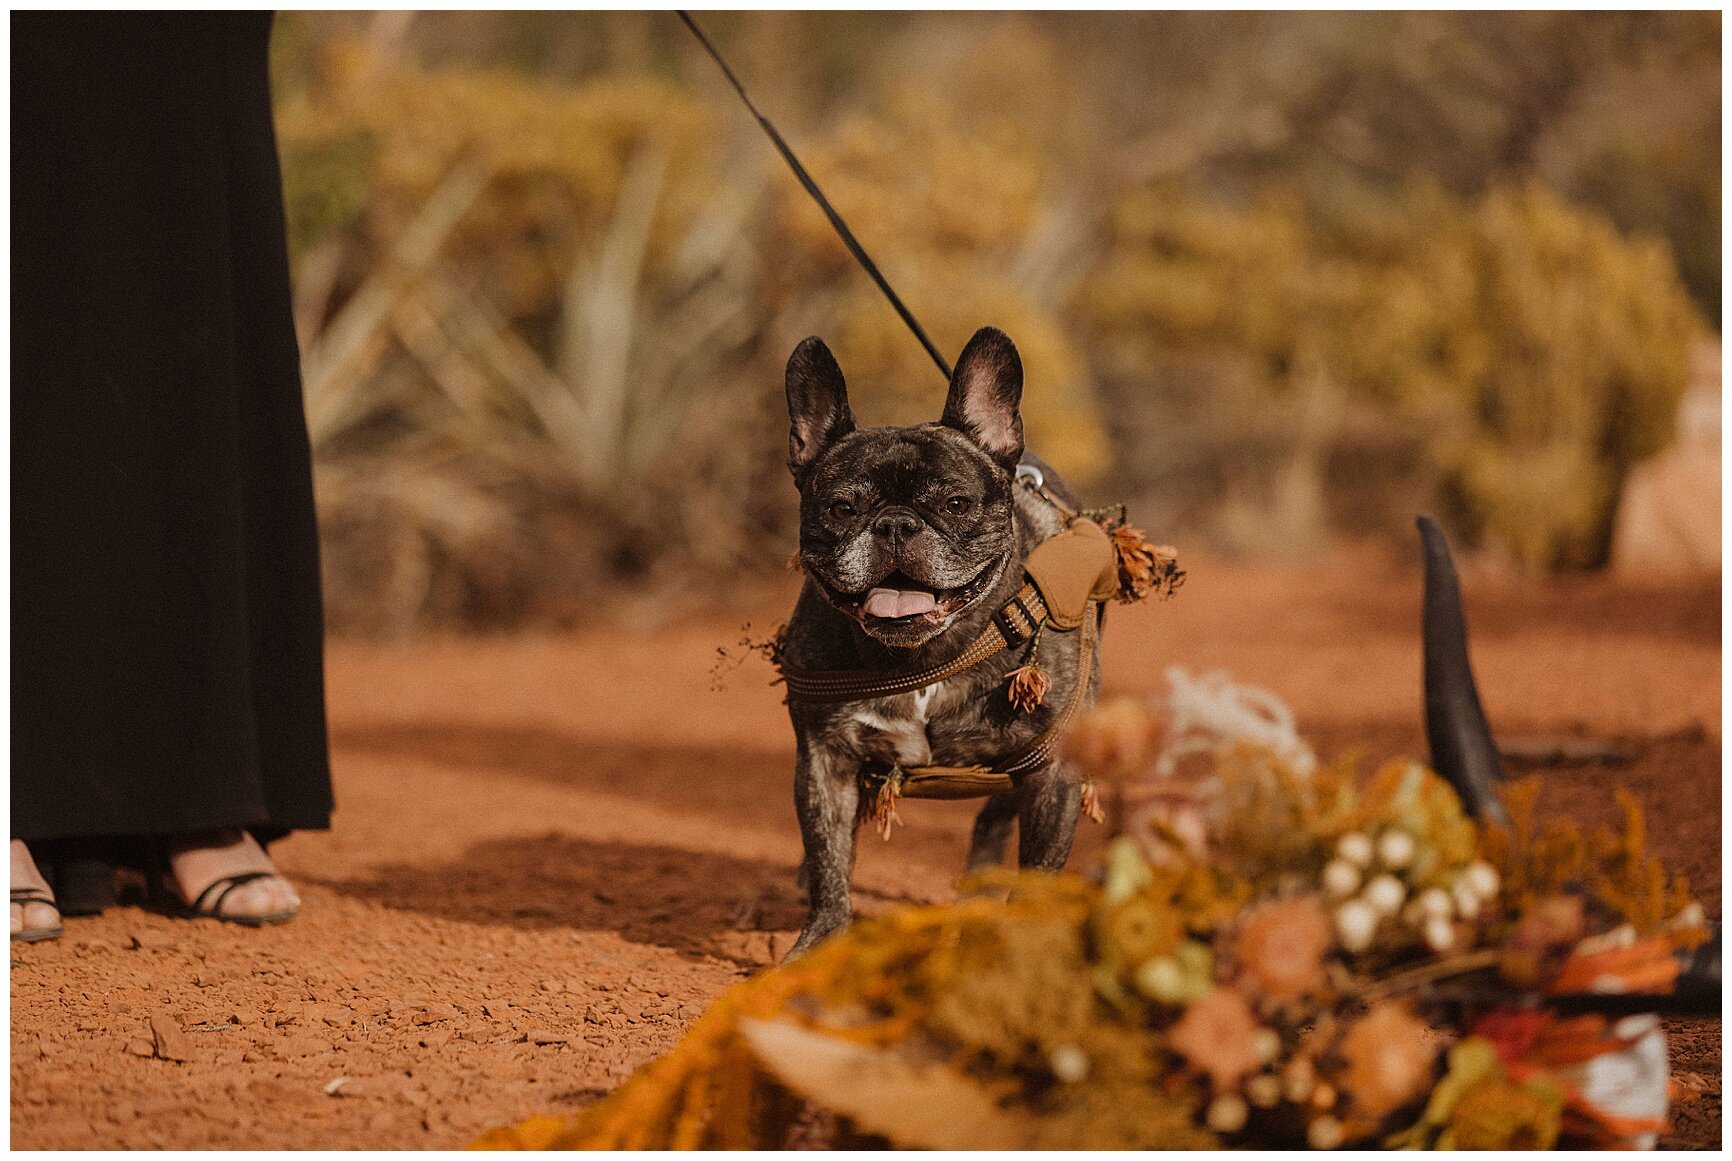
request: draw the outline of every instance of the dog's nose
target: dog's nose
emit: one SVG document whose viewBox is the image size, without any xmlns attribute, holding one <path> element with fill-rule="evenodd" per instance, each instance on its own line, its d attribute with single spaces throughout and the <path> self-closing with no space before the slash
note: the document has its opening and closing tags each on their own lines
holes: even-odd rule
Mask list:
<svg viewBox="0 0 1732 1161">
<path fill-rule="evenodd" d="M 896 508 L 884 511 L 873 520 L 872 529 L 875 534 L 892 543 L 909 540 L 919 529 L 919 521 L 913 513 L 905 509 Z"/>
</svg>

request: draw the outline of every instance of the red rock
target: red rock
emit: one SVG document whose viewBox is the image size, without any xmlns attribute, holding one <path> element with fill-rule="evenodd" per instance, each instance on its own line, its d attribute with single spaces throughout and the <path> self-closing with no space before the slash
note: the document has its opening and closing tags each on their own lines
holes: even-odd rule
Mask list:
<svg viewBox="0 0 1732 1161">
<path fill-rule="evenodd" d="M 163 1014 L 151 1016 L 149 1022 L 153 1043 L 154 1054 L 161 1059 L 182 1062 L 189 1060 L 191 1056 L 191 1045 L 178 1023 Z"/>
</svg>

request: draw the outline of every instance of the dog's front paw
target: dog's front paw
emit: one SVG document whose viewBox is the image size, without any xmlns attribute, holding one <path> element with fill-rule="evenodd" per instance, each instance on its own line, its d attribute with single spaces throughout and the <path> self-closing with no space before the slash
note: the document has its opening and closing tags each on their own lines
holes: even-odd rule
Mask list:
<svg viewBox="0 0 1732 1161">
<path fill-rule="evenodd" d="M 846 928 L 849 923 L 849 918 L 845 916 L 830 918 L 814 917 L 807 922 L 795 943 L 781 962 L 787 963 L 801 957 L 827 938 Z"/>
</svg>

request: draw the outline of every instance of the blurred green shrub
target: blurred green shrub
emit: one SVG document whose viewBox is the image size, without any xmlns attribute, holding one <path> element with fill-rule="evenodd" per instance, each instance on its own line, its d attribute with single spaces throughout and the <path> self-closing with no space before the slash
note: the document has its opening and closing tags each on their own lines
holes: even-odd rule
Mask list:
<svg viewBox="0 0 1732 1161">
<path fill-rule="evenodd" d="M 1697 317 L 1678 277 L 1677 247 L 1700 301 L 1718 296 L 1718 78 L 1715 14 L 1400 14 L 828 15 L 719 13 L 707 23 L 942 349 L 953 353 L 985 322 L 1007 328 L 1025 355 L 1029 443 L 1101 500 L 1132 499 L 1145 526 L 1247 550 L 1311 547 L 1338 530 L 1407 536 L 1415 507 L 1440 507 L 1459 533 L 1537 569 L 1599 563 L 1624 473 L 1667 440 Z M 863 423 L 932 419 L 943 398 L 939 375 L 675 24 L 643 14 L 294 14 L 279 20 L 279 129 L 334 627 L 368 633 L 563 622 L 606 605 L 655 618 L 777 576 L 795 537 L 780 384 L 785 355 L 804 334 L 822 333 L 840 355 Z"/>
<path fill-rule="evenodd" d="M 1126 198 L 1115 213 L 1112 254 L 1090 285 L 1086 308 L 1119 379 L 1159 393 L 1164 380 L 1201 373 L 1219 385 L 1246 376 L 1286 432 L 1278 453 L 1290 457 L 1317 448 L 1310 470 L 1321 473 L 1330 444 L 1353 438 L 1346 417 L 1357 406 L 1360 426 L 1397 425 L 1423 435 L 1400 451 L 1417 454 L 1416 485 L 1402 494 L 1444 503 L 1467 533 L 1534 568 L 1580 567 L 1604 561 L 1615 500 L 1628 467 L 1665 446 L 1687 377 L 1689 348 L 1702 326 L 1663 243 L 1621 237 L 1601 215 L 1570 204 L 1538 184 L 1497 188 L 1468 205 L 1433 187 L 1415 187 L 1388 207 L 1347 221 L 1319 222 L 1295 197 L 1275 191 L 1236 211 L 1170 192 L 1145 192 Z M 1184 437 L 1221 446 L 1257 426 L 1194 413 Z M 1229 387 L 1217 401 L 1225 412 L 1240 404 Z M 1406 506 L 1388 515 L 1391 526 L 1411 515 Z"/>
<path fill-rule="evenodd" d="M 773 163 L 757 139 L 730 139 L 691 91 L 645 74 L 560 84 L 511 72 L 380 63 L 358 39 L 327 43 L 317 81 L 282 99 L 278 115 L 326 554 L 329 618 L 338 629 L 398 635 L 426 625 L 501 626 L 566 619 L 605 600 L 655 608 L 734 592 L 736 578 L 778 574 L 793 541 L 794 491 L 786 476 L 780 364 L 804 333 L 826 334 L 846 367 L 863 422 L 929 421 L 940 412 L 945 385 L 798 191 L 765 197 Z M 851 123 L 814 152 L 838 171 L 839 201 L 884 254 L 894 253 L 899 280 L 952 358 L 976 327 L 991 320 L 1014 333 L 1027 359 L 1026 425 L 1034 444 L 1079 477 L 1100 472 L 1110 458 L 1078 347 L 1000 263 L 1043 207 L 1031 175 L 994 164 L 994 143 L 973 140 L 953 118 L 932 123 L 910 102 L 899 118 Z M 935 181 L 923 164 L 929 150 L 952 160 Z M 918 183 L 926 190 L 914 216 L 899 199 Z"/>
<path fill-rule="evenodd" d="M 806 159 L 843 216 L 863 239 L 941 350 L 953 359 L 977 327 L 992 322 L 1014 337 L 1026 367 L 1023 412 L 1029 445 L 1081 484 L 1096 481 L 1111 466 L 1112 454 L 1096 400 L 1089 358 L 1065 307 L 1085 266 L 1048 260 L 1042 249 L 1062 247 L 1079 224 L 1052 178 L 1055 144 L 994 97 L 995 89 L 1012 89 L 1014 78 L 1057 76 L 1050 43 L 1012 25 L 940 84 L 926 78 L 895 87 L 877 108 L 855 112 L 813 143 Z M 850 383 L 869 385 L 862 421 L 905 424 L 934 420 L 942 406 L 944 382 L 924 352 L 858 269 L 822 213 L 792 181 L 778 181 L 772 248 L 778 256 L 800 328 L 833 337 Z M 936 89 L 965 95 L 949 100 Z"/>
</svg>

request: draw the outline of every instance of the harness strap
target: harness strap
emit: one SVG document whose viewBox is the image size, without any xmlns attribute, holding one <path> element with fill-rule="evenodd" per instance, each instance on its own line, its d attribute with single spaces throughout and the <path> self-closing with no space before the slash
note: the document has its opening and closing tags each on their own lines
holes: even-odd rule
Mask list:
<svg viewBox="0 0 1732 1161">
<path fill-rule="evenodd" d="M 1006 649 L 1028 641 L 1048 618 L 1047 604 L 1032 581 L 1026 581 L 1020 590 L 993 618 L 987 629 L 956 657 L 947 662 L 889 674 L 867 670 L 804 670 L 785 667 L 781 670 L 789 702 L 836 703 L 863 700 L 912 692 L 954 676 Z"/>
<path fill-rule="evenodd" d="M 1087 697 L 1100 622 L 1101 604 L 1092 601 L 1080 627 L 1078 681 L 1067 703 L 1055 722 L 1026 748 L 995 765 L 895 767 L 880 773 L 862 771 L 861 778 L 868 818 L 884 839 L 889 840 L 893 826 L 901 821 L 895 809 L 898 798 L 961 799 L 990 796 L 1015 790 L 1019 778 L 1051 761 L 1064 736 Z M 1084 784 L 1085 812 L 1098 822 L 1104 817 L 1093 802 L 1093 786 Z"/>
<path fill-rule="evenodd" d="M 1080 645 L 1076 683 L 1071 697 L 1054 723 L 1018 758 L 1003 766 L 1003 771 L 1014 776 L 1038 769 L 1052 759 L 1074 719 L 1086 700 L 1092 674 L 1092 667 L 1100 626 L 1102 605 L 1092 602 L 1080 628 L 1082 635 Z"/>
<path fill-rule="evenodd" d="M 910 797 L 959 798 L 1004 791 L 1013 788 L 1016 777 L 1040 768 L 1051 760 L 1087 696 L 1099 627 L 1098 605 L 1094 605 L 1080 627 L 1081 637 L 1078 665 L 1078 680 L 1070 698 L 1054 722 L 1024 750 L 993 766 L 978 765 L 961 767 L 924 766 L 903 769 L 901 793 Z M 963 788 L 978 781 L 982 788 L 971 791 Z M 942 788 L 941 783 L 955 786 L 954 790 Z"/>
</svg>

